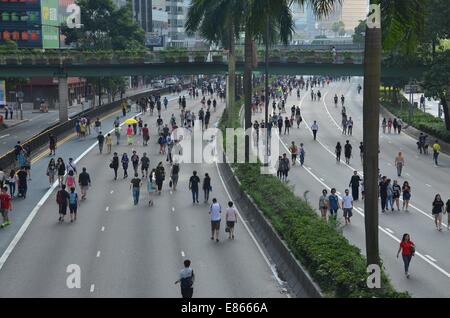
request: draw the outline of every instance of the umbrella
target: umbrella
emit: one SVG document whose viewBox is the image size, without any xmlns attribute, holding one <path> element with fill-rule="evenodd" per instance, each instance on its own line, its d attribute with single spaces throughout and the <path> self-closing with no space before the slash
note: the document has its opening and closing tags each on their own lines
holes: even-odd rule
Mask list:
<svg viewBox="0 0 450 318">
<path fill-rule="evenodd" d="M 139 122 L 137 120 L 133 118 L 130 118 L 128 119 L 123 123 L 128 124 L 135 124 Z"/>
</svg>

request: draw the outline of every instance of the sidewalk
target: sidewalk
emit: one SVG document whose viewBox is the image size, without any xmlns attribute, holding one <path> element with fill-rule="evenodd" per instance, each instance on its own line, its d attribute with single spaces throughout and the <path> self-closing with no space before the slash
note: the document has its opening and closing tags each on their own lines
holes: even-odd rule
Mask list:
<svg viewBox="0 0 450 318">
<path fill-rule="evenodd" d="M 439 118 L 439 104 L 439 100 L 437 100 L 425 98 L 425 111 L 435 117 Z M 422 93 L 418 94 L 413 94 L 413 103 L 417 102 L 419 110 L 423 108 L 420 108 L 420 98 L 422 95 Z M 409 101 L 410 95 L 403 92 L 402 91 L 402 95 Z M 441 115 L 440 117 L 443 121 L 443 115 Z"/>
</svg>

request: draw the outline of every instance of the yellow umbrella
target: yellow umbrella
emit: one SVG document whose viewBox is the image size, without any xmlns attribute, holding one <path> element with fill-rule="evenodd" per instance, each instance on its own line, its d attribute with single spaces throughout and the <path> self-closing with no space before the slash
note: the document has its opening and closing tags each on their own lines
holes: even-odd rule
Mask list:
<svg viewBox="0 0 450 318">
<path fill-rule="evenodd" d="M 135 124 L 139 122 L 137 120 L 133 118 L 130 118 L 128 119 L 123 123 L 128 124 Z"/>
</svg>

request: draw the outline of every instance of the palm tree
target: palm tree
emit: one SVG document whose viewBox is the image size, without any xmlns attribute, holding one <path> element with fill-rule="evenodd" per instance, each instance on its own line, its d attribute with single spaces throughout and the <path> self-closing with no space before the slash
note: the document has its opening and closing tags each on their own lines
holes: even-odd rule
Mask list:
<svg viewBox="0 0 450 318">
<path fill-rule="evenodd" d="M 227 93 L 227 107 L 231 106 L 235 99 L 235 82 L 236 78 L 235 73 L 236 68 L 235 45 L 235 40 L 239 35 L 240 28 L 242 24 L 243 12 L 242 6 L 243 2 L 239 0 L 217 0 L 213 1 L 203 0 L 193 0 L 190 5 L 185 26 L 187 32 L 191 34 L 199 31 L 201 36 L 212 43 L 220 44 L 224 47 L 228 48 L 228 70 Z"/>
<path fill-rule="evenodd" d="M 364 145 L 379 145 L 379 108 L 382 43 L 386 51 L 401 43 L 403 49 L 407 51 L 414 47 L 423 26 L 423 0 L 370 0 L 371 5 L 379 5 L 381 15 L 368 16 L 368 24 L 366 28 L 365 44 L 364 77 L 363 122 L 363 129 L 364 133 L 363 140 Z M 364 204 L 365 212 L 366 247 L 367 264 L 380 264 L 378 238 L 378 147 L 366 146 L 364 153 L 364 174 L 365 200 Z M 381 35 L 382 30 L 377 23 L 383 25 L 383 44 Z"/>
</svg>

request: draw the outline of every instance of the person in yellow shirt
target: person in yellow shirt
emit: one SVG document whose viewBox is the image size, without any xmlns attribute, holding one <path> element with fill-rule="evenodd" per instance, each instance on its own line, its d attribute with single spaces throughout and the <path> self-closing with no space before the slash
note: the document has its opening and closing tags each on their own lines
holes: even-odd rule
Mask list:
<svg viewBox="0 0 450 318">
<path fill-rule="evenodd" d="M 438 157 L 440 152 L 440 148 L 441 148 L 438 142 L 438 140 L 436 140 L 433 146 L 433 156 L 435 163 L 436 167 L 438 164 Z"/>
<path fill-rule="evenodd" d="M 110 133 L 108 133 L 106 137 L 106 142 L 108 153 L 109 154 L 111 153 L 112 149 L 112 137 Z"/>
</svg>

